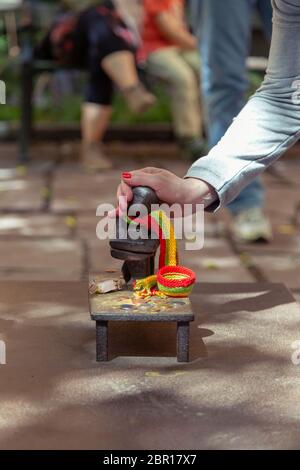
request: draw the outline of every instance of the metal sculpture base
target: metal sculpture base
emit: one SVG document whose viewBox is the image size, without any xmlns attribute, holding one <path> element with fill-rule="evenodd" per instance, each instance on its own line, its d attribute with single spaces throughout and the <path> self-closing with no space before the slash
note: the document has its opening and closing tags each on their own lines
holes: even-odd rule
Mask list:
<svg viewBox="0 0 300 470">
<path fill-rule="evenodd" d="M 185 299 L 166 297 L 162 298 L 158 297 L 152 297 L 149 299 L 137 299 L 131 290 L 124 290 L 122 291 L 99 295 L 90 295 L 89 299 L 91 319 L 96 322 L 96 359 L 99 363 L 108 361 L 108 344 L 109 340 L 108 327 L 110 321 L 141 322 L 177 322 L 177 362 L 189 362 L 189 352 L 190 322 L 194 320 L 194 316 L 191 303 L 189 299 Z"/>
</svg>

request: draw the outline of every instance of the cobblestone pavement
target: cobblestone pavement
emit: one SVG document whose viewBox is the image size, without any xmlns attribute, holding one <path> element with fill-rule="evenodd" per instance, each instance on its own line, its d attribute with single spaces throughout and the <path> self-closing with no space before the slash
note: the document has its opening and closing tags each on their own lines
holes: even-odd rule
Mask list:
<svg viewBox="0 0 300 470">
<path fill-rule="evenodd" d="M 148 148 L 143 157 L 130 157 L 131 152 L 122 149 L 122 156 L 119 152 L 120 146 L 114 146 L 111 153 L 116 169 L 95 176 L 82 174 L 76 163 L 68 162 L 57 158 L 58 146 L 42 146 L 34 151 L 40 159 L 35 159 L 28 169 L 14 167 L 16 149 L 11 145 L 1 144 L 0 152 L 0 280 L 85 280 L 90 270 L 104 271 L 120 269 L 120 262 L 110 257 L 108 242 L 97 240 L 95 230 L 99 219 L 95 214 L 97 205 L 103 202 L 114 202 L 116 189 L 121 171 L 147 165 L 155 165 L 170 169 L 183 176 L 188 165 L 163 151 L 164 159 L 160 158 L 159 149 L 154 148 L 154 158 Z M 236 244 L 231 238 L 228 229 L 228 215 L 224 209 L 215 215 L 207 214 L 205 221 L 205 248 L 198 252 L 185 250 L 183 241 L 180 245 L 181 263 L 195 270 L 200 282 L 250 282 L 261 281 L 282 282 L 292 289 L 295 296 L 300 298 L 300 195 L 298 189 L 300 174 L 300 159 L 295 158 L 284 161 L 275 173 L 268 172 L 264 177 L 267 189 L 267 212 L 272 221 L 274 232 L 274 243 L 248 246 Z"/>
<path fill-rule="evenodd" d="M 51 144 L 34 148 L 35 159 L 28 169 L 14 167 L 16 149 L 10 145 L 0 145 L 0 339 L 2 343 L 0 402 L 0 449 L 248 449 L 293 449 L 299 447 L 299 419 L 297 413 L 299 398 L 299 352 L 293 348 L 299 344 L 299 306 L 284 286 L 261 281 L 284 282 L 300 298 L 300 245 L 298 217 L 300 202 L 297 185 L 300 174 L 300 159 L 294 158 L 264 177 L 267 188 L 267 210 L 274 227 L 274 242 L 269 245 L 241 246 L 233 242 L 227 229 L 228 217 L 226 210 L 205 217 L 205 245 L 202 251 L 186 251 L 184 241 L 179 242 L 181 263 L 195 269 L 200 285 L 193 290 L 193 306 L 196 316 L 191 326 L 190 363 L 176 363 L 176 325 L 124 322 L 110 324 L 109 362 L 98 364 L 95 359 L 95 330 L 87 309 L 87 279 L 89 271 L 118 271 L 122 263 L 111 258 L 107 241 L 96 239 L 96 208 L 100 202 L 113 202 L 121 171 L 151 164 L 168 168 L 183 176 L 187 165 L 179 161 L 176 152 L 153 146 L 113 146 L 108 149 L 114 162 L 114 170 L 95 176 L 83 175 L 76 163 L 67 162 L 67 156 L 76 154 L 72 146 Z"/>
</svg>

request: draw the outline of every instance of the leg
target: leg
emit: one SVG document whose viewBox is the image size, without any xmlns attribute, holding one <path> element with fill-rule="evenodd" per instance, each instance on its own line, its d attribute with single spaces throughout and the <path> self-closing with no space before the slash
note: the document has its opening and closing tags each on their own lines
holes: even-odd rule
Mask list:
<svg viewBox="0 0 300 470">
<path fill-rule="evenodd" d="M 114 82 L 121 90 L 128 88 L 137 86 L 139 83 L 139 79 L 137 73 L 134 56 L 132 52 L 123 50 L 109 54 L 102 60 L 101 65 L 106 73 Z"/>
<path fill-rule="evenodd" d="M 111 106 L 98 105 L 100 104 L 85 102 L 82 107 L 81 120 L 81 125 L 82 137 L 83 141 L 87 144 L 97 143 L 102 142 L 103 139 L 110 121 L 112 110 Z"/>
<path fill-rule="evenodd" d="M 194 72 L 198 80 L 200 79 L 200 60 L 199 55 L 197 50 L 194 51 L 183 51 L 182 50 L 181 55 L 183 59 L 189 66 Z"/>
<path fill-rule="evenodd" d="M 189 322 L 178 322 L 177 325 L 177 361 L 180 362 L 189 362 L 189 329 L 190 327 Z"/>
<path fill-rule="evenodd" d="M 264 31 L 266 38 L 269 42 L 271 42 L 272 32 L 272 5 L 270 0 L 258 0 L 257 3 L 258 10 L 262 20 Z"/>
<path fill-rule="evenodd" d="M 249 184 L 232 203 L 228 205 L 228 209 L 230 210 L 231 214 L 236 215 L 241 212 L 249 209 L 258 208 L 262 208 L 264 204 L 264 189 L 261 181 L 262 180 L 258 179 Z M 271 41 L 272 31 L 272 6 L 270 0 L 257 0 L 257 7 L 262 20 L 263 25 L 266 38 L 269 42 Z M 266 220 L 262 222 L 265 228 L 262 232 L 269 232 L 269 236 L 271 239 L 271 228 L 268 221 Z"/>
<path fill-rule="evenodd" d="M 176 136 L 181 139 L 199 137 L 202 129 L 198 81 L 192 69 L 183 59 L 178 49 L 172 47 L 168 47 L 155 52 L 150 55 L 148 59 L 147 67 L 150 73 L 166 81 L 170 89 L 171 94 L 174 128 Z"/>
<path fill-rule="evenodd" d="M 102 147 L 102 141 L 110 121 L 111 113 L 111 107 L 98 105 L 94 103 L 86 103 L 82 106 L 81 123 L 82 138 L 81 153 L 81 162 L 87 172 L 97 172 L 103 170 L 109 169 L 112 167 L 112 163 L 110 159 L 106 157 Z"/>
<path fill-rule="evenodd" d="M 202 28 L 198 29 L 202 40 L 201 48 L 202 68 L 202 86 L 205 105 L 207 112 L 207 118 L 209 141 L 209 146 L 214 147 L 221 139 L 231 124 L 233 120 L 245 104 L 245 93 L 248 88 L 248 78 L 245 64 L 249 49 L 251 34 L 251 22 L 254 4 L 254 0 L 241 0 L 237 2 L 233 0 L 229 0 L 220 7 L 220 2 L 216 0 L 203 0 L 202 16 L 201 20 Z M 264 202 L 264 191 L 260 181 L 256 181 L 249 188 L 245 188 L 241 194 L 227 207 L 233 215 L 249 209 L 262 209 Z M 265 218 L 261 213 L 261 219 Z"/>
<path fill-rule="evenodd" d="M 248 185 L 240 194 L 234 201 L 227 206 L 233 216 L 234 216 L 244 211 L 255 208 L 261 208 L 264 203 L 264 189 L 260 177 Z"/>
<path fill-rule="evenodd" d="M 200 157 L 207 154 L 207 144 L 203 138 L 203 117 L 202 100 L 199 92 L 198 98 L 199 106 L 199 114 L 201 122 L 200 126 L 201 130 L 199 137 L 195 139 L 190 140 L 187 144 L 186 151 L 187 149 L 187 155 L 193 162 Z M 197 50 L 192 51 L 181 51 L 181 57 L 194 73 L 199 87 L 200 87 L 200 60 L 199 55 Z"/>
<path fill-rule="evenodd" d="M 299 34 L 300 20 L 300 5 L 299 0 L 273 0 L 274 12 L 272 41 L 267 72 L 263 83 L 234 121 L 218 146 L 213 149 L 208 156 L 201 159 L 194 165 L 193 170 L 188 172 L 188 176 L 201 178 L 217 189 L 222 206 L 234 199 L 239 192 L 269 166 L 282 156 L 284 152 L 297 142 L 300 136 L 300 106 L 298 88 L 300 76 L 300 41 L 296 39 Z M 223 173 L 216 176 L 214 168 L 223 168 Z"/>
<path fill-rule="evenodd" d="M 107 362 L 108 360 L 108 322 L 102 321 L 96 321 L 96 358 L 97 362 Z"/>
<path fill-rule="evenodd" d="M 108 55 L 102 60 L 101 65 L 107 74 L 120 89 L 130 110 L 136 114 L 141 114 L 148 110 L 156 101 L 155 97 L 148 91 L 140 81 L 137 72 L 134 55 L 129 51 L 118 51 L 120 52 L 115 52 Z M 121 69 L 123 73 L 119 73 Z"/>
<path fill-rule="evenodd" d="M 101 145 L 111 118 L 113 93 L 113 84 L 111 80 L 99 65 L 98 57 L 91 52 L 89 58 L 89 79 L 86 92 L 86 97 L 85 102 L 82 107 L 81 121 L 82 141 L 82 162 L 85 168 L 89 171 L 98 171 L 108 169 L 112 167 L 112 163 L 104 154 Z"/>
<path fill-rule="evenodd" d="M 96 15 L 88 25 L 88 34 L 90 49 L 96 53 L 96 64 L 109 79 L 112 82 L 121 90 L 130 109 L 137 114 L 144 112 L 156 102 L 155 97 L 145 89 L 139 79 L 136 67 L 135 56 L 130 46 L 125 39 L 114 34 L 113 33 L 105 18 L 101 18 L 99 14 Z"/>
<path fill-rule="evenodd" d="M 228 0 L 220 5 L 219 0 L 202 0 L 201 18 L 199 20 L 202 26 L 198 30 L 201 51 L 202 89 L 207 113 L 209 140 L 210 147 L 215 146 L 223 136 L 234 118 L 242 108 L 245 102 L 245 94 L 248 88 L 248 79 L 245 61 L 248 54 L 251 34 L 252 0 L 241 0 L 237 2 L 233 0 Z"/>
</svg>

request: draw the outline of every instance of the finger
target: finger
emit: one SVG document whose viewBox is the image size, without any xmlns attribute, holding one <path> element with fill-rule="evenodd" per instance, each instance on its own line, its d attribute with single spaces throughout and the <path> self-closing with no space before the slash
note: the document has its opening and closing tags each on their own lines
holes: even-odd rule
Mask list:
<svg viewBox="0 0 300 470">
<path fill-rule="evenodd" d="M 125 172 L 121 175 L 130 175 L 134 173 L 151 173 L 149 174 L 159 173 L 163 171 L 162 169 L 154 167 L 146 167 L 144 168 L 140 168 L 136 170 L 132 170 L 131 172 Z"/>
<path fill-rule="evenodd" d="M 140 171 L 151 174 L 157 174 L 162 172 L 163 171 L 159 168 L 153 167 L 147 167 L 141 170 L 137 170 Z"/>
<path fill-rule="evenodd" d="M 118 202 L 119 214 L 117 214 L 121 217 L 125 216 L 127 214 L 128 202 L 132 200 L 133 196 L 133 194 L 132 190 L 126 183 L 122 182 L 121 183 L 118 192 Z"/>
<path fill-rule="evenodd" d="M 119 214 L 120 217 L 124 216 L 127 212 L 127 198 L 123 195 L 122 194 L 118 200 L 118 204 Z"/>
<path fill-rule="evenodd" d="M 128 182 L 121 181 L 120 188 L 120 196 L 126 197 L 128 201 L 131 201 L 133 197 L 132 189 L 131 188 L 127 183 Z"/>
<path fill-rule="evenodd" d="M 117 208 L 113 209 L 114 210 L 108 212 L 107 217 L 110 219 L 114 219 L 118 217 L 119 215 L 119 208 Z"/>
<path fill-rule="evenodd" d="M 129 174 L 125 175 L 127 176 L 122 175 L 123 180 L 126 184 L 127 185 L 131 187 L 142 186 L 147 186 L 155 190 L 158 189 L 160 183 L 160 179 L 159 174 L 155 173 L 150 173 L 143 171 L 134 171 Z M 131 175 L 129 176 L 126 175 Z"/>
<path fill-rule="evenodd" d="M 123 196 L 122 191 L 122 186 L 120 183 L 117 190 L 117 201 L 122 194 Z"/>
<path fill-rule="evenodd" d="M 117 193 L 117 200 L 119 204 L 120 197 L 121 198 L 126 198 L 127 202 L 128 201 L 132 200 L 133 196 L 132 190 L 131 189 L 126 183 L 122 182 L 121 183 L 118 188 Z"/>
<path fill-rule="evenodd" d="M 129 173 L 123 173 L 123 175 L 129 175 L 136 174 L 134 175 L 141 174 L 146 174 L 144 173 L 151 174 L 158 174 L 163 172 L 165 170 L 159 169 L 161 168 L 149 167 L 144 167 L 146 168 L 139 169 L 132 171 Z"/>
</svg>

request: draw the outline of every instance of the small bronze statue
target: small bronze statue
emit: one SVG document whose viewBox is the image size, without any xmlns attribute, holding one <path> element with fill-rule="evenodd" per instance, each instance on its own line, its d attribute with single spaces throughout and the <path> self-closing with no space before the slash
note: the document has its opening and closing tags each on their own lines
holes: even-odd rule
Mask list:
<svg viewBox="0 0 300 470">
<path fill-rule="evenodd" d="M 154 261 L 156 252 L 159 246 L 159 240 L 150 238 L 146 240 L 141 239 L 135 240 L 131 239 L 129 234 L 127 240 L 122 240 L 118 239 L 118 231 L 116 240 L 110 241 L 111 253 L 112 257 L 122 260 L 124 260 L 122 271 L 126 283 L 133 282 L 134 280 L 147 277 L 154 273 Z M 133 190 L 133 198 L 129 206 L 136 204 L 140 204 L 144 205 L 150 214 L 152 205 L 160 203 L 155 191 L 148 187 L 135 187 Z"/>
</svg>

